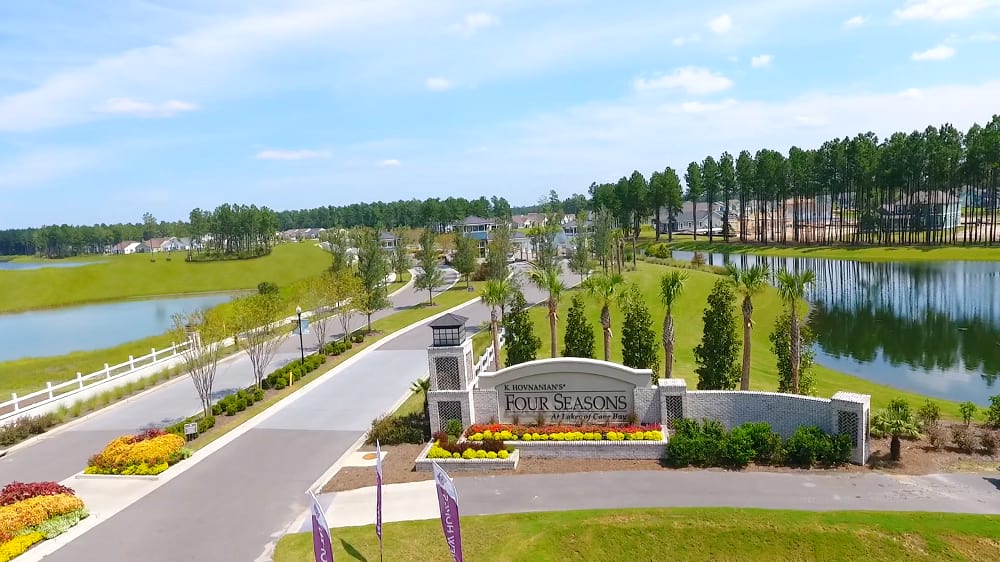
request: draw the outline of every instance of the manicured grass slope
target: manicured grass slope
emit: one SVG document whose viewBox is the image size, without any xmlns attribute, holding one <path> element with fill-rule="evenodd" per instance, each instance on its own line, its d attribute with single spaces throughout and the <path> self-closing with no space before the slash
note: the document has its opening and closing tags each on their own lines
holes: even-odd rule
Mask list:
<svg viewBox="0 0 1000 562">
<path fill-rule="evenodd" d="M 0 271 L 0 313 L 148 296 L 247 289 L 254 289 L 261 281 L 270 281 L 282 286 L 319 273 L 329 266 L 328 254 L 313 243 L 278 244 L 270 255 L 255 259 L 197 263 L 187 263 L 183 252 L 174 253 L 168 262 L 166 254 L 136 254 L 124 256 L 104 256 L 79 260 L 102 262 L 80 267 L 52 268 L 24 271 Z"/>
<path fill-rule="evenodd" d="M 686 379 L 689 389 L 696 389 L 697 383 L 693 350 L 701 341 L 703 325 L 702 317 L 712 285 L 722 277 L 710 273 L 685 269 L 689 276 L 682 294 L 674 307 L 675 327 L 675 352 L 674 377 Z M 768 337 L 783 307 L 776 290 L 770 288 L 754 300 L 751 370 L 751 390 L 776 391 L 778 380 L 776 358 L 771 350 Z M 872 394 L 872 409 L 884 407 L 891 398 L 905 397 L 915 406 L 921 404 L 926 397 L 871 382 L 816 365 L 816 396 L 828 398 L 840 390 Z M 626 280 L 640 285 L 653 318 L 653 328 L 657 335 L 660 370 L 659 375 L 663 377 L 664 353 L 659 341 L 665 309 L 659 298 L 659 278 L 671 268 L 639 261 L 637 271 L 624 273 Z M 549 357 L 549 330 L 545 306 L 531 308 L 530 314 L 536 334 L 543 342 L 538 351 L 538 358 Z M 623 316 L 616 306 L 611 307 L 612 324 L 611 359 L 616 362 L 622 361 L 621 334 Z M 586 299 L 588 319 L 595 329 L 595 357 L 603 358 L 603 346 L 599 320 L 600 308 L 595 299 Z M 562 299 L 559 316 L 559 348 L 563 347 L 565 324 L 573 290 Z M 946 417 L 959 418 L 957 403 L 936 399 Z M 737 319 L 742 319 L 737 296 L 736 311 Z"/>
<path fill-rule="evenodd" d="M 693 241 L 688 238 L 679 240 L 675 235 L 675 242 L 668 244 L 672 249 L 721 253 L 744 253 L 779 256 L 808 257 L 868 261 L 1000 261 L 1000 247 L 970 246 L 927 246 L 867 247 L 833 246 L 796 246 L 743 244 L 718 242 L 710 243 L 706 238 Z M 667 237 L 661 236 L 660 242 L 667 242 Z M 642 240 L 647 243 L 652 240 Z"/>
<path fill-rule="evenodd" d="M 1000 517 L 928 513 L 810 512 L 721 508 L 705 509 L 678 509 L 674 508 L 578 511 L 516 514 L 462 518 L 463 549 L 466 559 L 479 561 L 644 560 L 743 560 L 747 561 L 804 560 L 928 560 L 1000 560 L 1000 544 L 996 540 Z M 404 561 L 449 560 L 439 520 L 431 520 L 385 524 L 385 560 Z M 332 534 L 336 560 L 378 560 L 378 542 L 372 526 L 333 529 Z M 312 541 L 309 533 L 284 536 L 277 544 L 275 562 L 304 562 L 312 560 Z"/>
</svg>

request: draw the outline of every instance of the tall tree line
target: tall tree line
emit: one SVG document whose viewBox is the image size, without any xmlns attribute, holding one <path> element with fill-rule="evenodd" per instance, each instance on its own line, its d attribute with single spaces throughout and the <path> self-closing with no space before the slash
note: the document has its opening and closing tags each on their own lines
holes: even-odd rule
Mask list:
<svg viewBox="0 0 1000 562">
<path fill-rule="evenodd" d="M 140 241 L 153 237 L 178 236 L 176 237 L 190 236 L 189 224 L 181 221 L 170 222 L 156 221 L 133 223 L 82 225 L 50 225 L 34 228 L 0 230 L 0 255 L 38 255 L 51 258 L 61 258 L 87 254 L 101 254 L 108 247 L 123 241 Z"/>
<path fill-rule="evenodd" d="M 445 199 L 429 198 L 422 201 L 416 199 L 385 202 L 358 203 L 342 206 L 326 206 L 309 209 L 282 211 L 276 213 L 280 230 L 299 228 L 328 228 L 381 227 L 394 228 L 403 226 L 413 228 L 423 227 L 428 225 L 441 226 L 452 223 L 471 215 L 507 219 L 511 218 L 511 206 L 505 198 L 494 196 L 488 199 L 484 196 L 473 200 L 451 197 Z"/>
<path fill-rule="evenodd" d="M 193 237 L 204 240 L 192 250 L 213 255 L 252 257 L 266 254 L 270 251 L 278 226 L 278 220 L 275 212 L 266 207 L 224 204 L 219 206 L 213 211 L 204 211 L 197 208 L 191 211 L 189 217 L 190 230 Z"/>
<path fill-rule="evenodd" d="M 984 126 L 975 124 L 963 133 L 950 124 L 907 133 L 897 132 L 882 140 L 870 132 L 826 141 L 817 149 L 804 149 L 793 145 L 786 154 L 776 150 L 741 151 L 735 158 L 728 153 L 688 164 L 683 175 L 687 189 L 683 196 L 698 218 L 708 215 L 708 236 L 750 242 L 818 244 L 992 244 L 1000 242 L 1000 116 L 995 116 Z M 673 168 L 651 174 L 648 184 L 638 171 L 613 183 L 593 183 L 589 189 L 591 209 L 603 209 L 614 218 L 615 226 L 634 230 L 651 215 L 666 225 L 681 207 Z"/>
</svg>

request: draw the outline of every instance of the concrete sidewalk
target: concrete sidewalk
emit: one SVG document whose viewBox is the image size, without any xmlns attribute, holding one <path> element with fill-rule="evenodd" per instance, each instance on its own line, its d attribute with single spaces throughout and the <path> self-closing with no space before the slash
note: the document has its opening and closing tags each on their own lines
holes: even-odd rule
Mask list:
<svg viewBox="0 0 1000 562">
<path fill-rule="evenodd" d="M 462 516 L 523 512 L 654 507 L 734 507 L 825 511 L 832 510 L 919 511 L 983 514 L 1000 514 L 1000 473 L 986 474 L 951 473 L 916 476 L 875 473 L 799 472 L 735 472 L 708 470 L 689 471 L 662 470 L 478 477 L 464 476 L 455 479 Z M 383 522 L 438 518 L 438 509 L 434 481 L 418 482 L 383 486 Z M 318 497 L 326 509 L 327 520 L 332 527 L 374 525 L 376 496 L 374 486 L 356 490 L 324 494 Z M 312 528 L 304 516 L 297 531 L 304 532 Z"/>
</svg>

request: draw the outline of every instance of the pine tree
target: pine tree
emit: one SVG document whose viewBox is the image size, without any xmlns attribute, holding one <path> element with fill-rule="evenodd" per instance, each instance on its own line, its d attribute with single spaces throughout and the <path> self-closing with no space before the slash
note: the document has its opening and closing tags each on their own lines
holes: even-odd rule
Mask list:
<svg viewBox="0 0 1000 562">
<path fill-rule="evenodd" d="M 507 350 L 505 365 L 507 367 L 529 361 L 535 360 L 537 350 L 541 344 L 540 338 L 535 336 L 532 323 L 529 317 L 525 297 L 521 291 L 515 291 L 510 310 L 504 315 L 503 322 L 505 334 L 505 346 Z"/>
<path fill-rule="evenodd" d="M 786 309 L 777 319 L 773 330 L 769 337 L 771 344 L 771 349 L 777 358 L 777 363 L 779 378 L 778 392 L 788 393 L 792 391 L 793 378 L 791 356 L 791 317 Z M 815 382 L 812 370 L 814 364 L 814 353 L 812 347 L 815 337 L 807 318 L 800 328 L 800 337 L 799 394 L 813 395 Z"/>
<path fill-rule="evenodd" d="M 694 350 L 695 359 L 697 366 L 695 370 L 699 377 L 697 388 L 701 390 L 730 390 L 735 389 L 741 374 L 738 358 L 741 348 L 737 317 L 735 311 L 735 296 L 727 280 L 718 280 L 714 286 L 708 298 L 708 306 L 703 314 L 704 328 L 702 341 Z"/>
<path fill-rule="evenodd" d="M 585 316 L 585 301 L 579 293 L 573 296 L 568 315 L 564 340 L 565 347 L 562 351 L 562 357 L 573 357 L 594 358 L 595 342 L 594 328 L 587 320 Z"/>
<path fill-rule="evenodd" d="M 651 369 L 655 372 L 659 369 L 658 356 L 657 335 L 653 328 L 653 319 L 645 302 L 641 291 L 637 285 L 631 285 L 620 295 L 620 306 L 624 315 L 622 327 L 622 342 L 623 364 L 636 369 Z"/>
</svg>

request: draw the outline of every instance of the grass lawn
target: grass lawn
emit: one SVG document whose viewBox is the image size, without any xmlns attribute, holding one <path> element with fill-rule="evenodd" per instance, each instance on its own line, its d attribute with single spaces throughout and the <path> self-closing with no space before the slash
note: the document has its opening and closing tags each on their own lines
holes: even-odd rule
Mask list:
<svg viewBox="0 0 1000 562">
<path fill-rule="evenodd" d="M 174 253 L 167 262 L 167 254 L 138 254 L 118 256 L 95 256 L 72 261 L 101 262 L 79 267 L 0 272 L 0 294 L 5 296 L 0 302 L 0 313 L 142 297 L 191 293 L 253 289 L 264 280 L 283 286 L 321 272 L 329 266 L 328 254 L 316 245 L 305 243 L 277 245 L 270 255 L 255 259 L 197 263 L 185 262 L 183 252 Z"/>
<path fill-rule="evenodd" d="M 1000 544 L 996 540 L 1000 517 L 937 513 L 827 512 L 716 508 L 668 508 L 552 512 L 462 517 L 463 551 L 467 560 L 485 561 L 640 560 L 818 560 L 928 560 L 1000 560 Z M 384 524 L 385 559 L 396 561 L 450 560 L 438 519 Z M 332 529 L 336 560 L 379 560 L 378 541 L 372 526 Z M 284 536 L 277 544 L 274 562 L 305 562 L 313 560 L 312 541 L 309 532 Z"/>
<path fill-rule="evenodd" d="M 45 382 L 60 383 L 75 378 L 77 371 L 85 375 L 103 369 L 105 361 L 112 365 L 127 361 L 129 354 L 137 358 L 149 354 L 151 348 L 162 349 L 170 347 L 173 339 L 169 333 L 127 343 L 111 348 L 89 351 L 81 351 L 59 356 L 16 359 L 12 361 L 0 362 L 0 395 L 9 398 L 12 392 L 22 395 L 45 388 Z"/>
<path fill-rule="evenodd" d="M 703 325 L 702 316 L 711 287 L 721 276 L 706 272 L 685 270 L 689 276 L 683 292 L 674 308 L 675 330 L 675 352 L 674 377 L 686 379 L 689 389 L 695 389 L 697 384 L 693 350 L 701 341 Z M 783 306 L 776 290 L 771 288 L 754 300 L 751 370 L 751 390 L 776 391 L 778 378 L 776 359 L 770 348 L 768 337 Z M 874 383 L 817 365 L 815 369 L 816 395 L 827 399 L 839 390 L 872 394 L 872 409 L 884 408 L 890 399 L 898 397 L 907 398 L 915 409 L 928 397 Z M 637 271 L 625 273 L 625 280 L 639 284 L 651 313 L 658 343 L 665 310 L 659 299 L 659 277 L 671 268 L 639 261 Z M 545 307 L 535 306 L 529 312 L 535 332 L 542 342 L 537 358 L 549 357 L 549 330 Z M 617 362 L 622 362 L 621 338 L 622 315 L 616 306 L 611 306 L 612 325 L 611 360 Z M 587 318 L 594 328 L 596 357 L 603 357 L 603 346 L 599 320 L 600 308 L 595 299 L 587 299 Z M 561 301 L 559 316 L 559 347 L 563 346 L 566 321 L 572 293 L 576 290 L 571 290 Z M 957 402 L 934 399 L 940 406 L 944 416 L 954 419 L 960 418 Z M 661 377 L 664 363 L 663 345 L 657 345 Z M 741 312 L 736 308 L 737 318 L 742 319 Z"/>
<path fill-rule="evenodd" d="M 809 257 L 866 261 L 955 261 L 959 260 L 974 261 L 1000 261 L 1000 246 L 989 247 L 983 246 L 936 246 L 932 247 L 916 246 L 876 247 L 824 246 L 799 246 L 744 244 L 717 242 L 711 243 L 706 240 L 678 240 L 675 235 L 675 241 L 667 245 L 673 249 L 682 250 L 721 253 L 748 253 L 773 256 Z M 661 242 L 666 242 L 666 237 L 661 237 Z"/>
<path fill-rule="evenodd" d="M 389 316 L 373 322 L 373 330 L 384 333 L 388 333 L 396 330 L 470 300 L 479 298 L 479 294 L 484 282 L 471 282 L 472 291 L 467 291 L 463 282 L 443 292 L 434 294 L 433 305 L 429 305 L 426 300 L 411 308 L 399 311 Z"/>
</svg>

